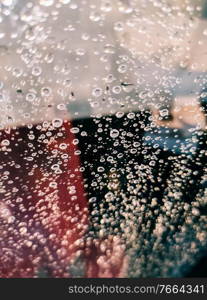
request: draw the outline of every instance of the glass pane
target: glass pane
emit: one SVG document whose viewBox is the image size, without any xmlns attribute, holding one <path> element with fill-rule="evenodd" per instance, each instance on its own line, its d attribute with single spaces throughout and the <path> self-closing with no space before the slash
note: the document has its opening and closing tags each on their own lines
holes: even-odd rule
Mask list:
<svg viewBox="0 0 207 300">
<path fill-rule="evenodd" d="M 178 0 L 86 0 L 1 0 L 0 5 L 0 163 L 0 277 L 177 277 L 207 274 L 206 248 L 207 244 L 206 149 L 207 79 L 206 51 L 207 41 L 207 0 Z"/>
</svg>

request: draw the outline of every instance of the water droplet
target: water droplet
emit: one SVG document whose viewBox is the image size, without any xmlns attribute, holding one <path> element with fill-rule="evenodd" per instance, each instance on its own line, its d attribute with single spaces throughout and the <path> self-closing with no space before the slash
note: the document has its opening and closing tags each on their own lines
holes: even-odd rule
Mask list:
<svg viewBox="0 0 207 300">
<path fill-rule="evenodd" d="M 127 65 L 123 64 L 118 67 L 118 72 L 121 73 L 125 73 L 127 70 Z"/>
<path fill-rule="evenodd" d="M 117 118 L 120 118 L 124 116 L 124 112 L 117 112 L 116 115 Z"/>
<path fill-rule="evenodd" d="M 104 172 L 105 171 L 104 167 L 98 167 L 97 170 L 99 172 Z"/>
<path fill-rule="evenodd" d="M 53 127 L 58 128 L 62 126 L 63 124 L 63 120 L 58 118 L 57 119 L 53 119 L 52 122 Z"/>
<path fill-rule="evenodd" d="M 50 6 L 54 4 L 54 0 L 39 0 L 40 5 L 48 7 L 49 6 Z"/>
<path fill-rule="evenodd" d="M 70 0 L 59 0 L 60 3 L 64 4 L 68 4 L 72 1 Z"/>
<path fill-rule="evenodd" d="M 49 183 L 49 187 L 52 187 L 50 188 L 56 189 L 57 187 L 57 183 L 55 182 L 51 182 Z M 56 169 L 56 168 L 55 167 L 55 169 Z"/>
<path fill-rule="evenodd" d="M 95 88 L 94 90 L 93 88 L 92 95 L 96 97 L 100 97 L 101 96 L 103 92 L 101 88 Z"/>
<path fill-rule="evenodd" d="M 130 119 L 136 118 L 135 117 L 135 113 L 131 112 L 127 114 L 127 118 Z"/>
<path fill-rule="evenodd" d="M 19 231 L 21 235 L 25 235 L 27 232 L 27 228 L 25 227 L 21 227 L 19 230 Z"/>
<path fill-rule="evenodd" d="M 71 132 L 75 134 L 79 132 L 79 128 L 78 127 L 74 127 L 70 129 Z"/>
<path fill-rule="evenodd" d="M 111 1 L 107 1 L 103 2 L 101 6 L 101 10 L 105 12 L 110 12 L 112 10 L 112 6 L 110 2 Z"/>
<path fill-rule="evenodd" d="M 110 132 L 110 136 L 113 138 L 117 138 L 119 135 L 119 131 L 116 129 L 112 129 Z"/>
<path fill-rule="evenodd" d="M 2 140 L 1 145 L 4 146 L 9 146 L 10 145 L 10 141 L 6 139 L 4 140 Z"/>
<path fill-rule="evenodd" d="M 112 89 L 113 93 L 116 94 L 120 94 L 121 90 L 121 87 L 119 86 L 114 86 Z"/>
<path fill-rule="evenodd" d="M 61 143 L 59 146 L 60 149 L 63 150 L 67 149 L 67 144 L 65 143 Z"/>
<path fill-rule="evenodd" d="M 8 6 L 12 6 L 14 2 L 14 0 L 3 0 L 1 1 L 3 5 Z"/>
<path fill-rule="evenodd" d="M 80 48 L 76 50 L 76 54 L 80 56 L 81 56 L 85 55 L 86 51 L 83 49 Z"/>
<path fill-rule="evenodd" d="M 34 93 L 30 92 L 31 93 L 27 93 L 26 96 L 26 101 L 31 102 L 32 102 L 36 99 L 36 95 Z"/>
<path fill-rule="evenodd" d="M 67 108 L 65 104 L 63 103 L 57 105 L 57 109 L 62 111 L 63 110 L 67 110 Z"/>
<path fill-rule="evenodd" d="M 124 24 L 121 22 L 116 22 L 114 25 L 114 30 L 117 31 L 123 31 L 124 29 Z"/>
<path fill-rule="evenodd" d="M 43 97 L 47 97 L 51 95 L 52 91 L 50 87 L 45 87 L 41 88 L 41 94 Z"/>
<path fill-rule="evenodd" d="M 91 21 L 95 22 L 99 22 L 101 19 L 101 15 L 97 12 L 92 12 L 89 17 Z"/>
<path fill-rule="evenodd" d="M 207 30 L 206 28 L 203 32 L 203 35 L 206 36 L 207 36 Z"/>
<path fill-rule="evenodd" d="M 32 75 L 37 76 L 39 76 L 42 72 L 42 68 L 37 66 L 33 68 L 32 71 Z"/>
</svg>

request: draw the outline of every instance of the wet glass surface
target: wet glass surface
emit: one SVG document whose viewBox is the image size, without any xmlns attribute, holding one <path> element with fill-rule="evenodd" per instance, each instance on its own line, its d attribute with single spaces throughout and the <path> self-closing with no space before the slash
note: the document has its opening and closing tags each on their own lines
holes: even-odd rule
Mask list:
<svg viewBox="0 0 207 300">
<path fill-rule="evenodd" d="M 30 0 L 1 0 L 0 5 L 0 145 L 0 277 L 177 277 L 207 274 L 206 250 L 207 244 L 207 197 L 206 140 L 207 86 L 206 46 L 207 42 L 207 2 L 203 0 L 118 0 Z"/>
</svg>

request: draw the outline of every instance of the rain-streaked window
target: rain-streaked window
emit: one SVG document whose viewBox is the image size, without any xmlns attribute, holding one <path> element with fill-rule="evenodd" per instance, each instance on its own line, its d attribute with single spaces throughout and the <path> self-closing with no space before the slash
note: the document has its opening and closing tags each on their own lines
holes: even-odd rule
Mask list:
<svg viewBox="0 0 207 300">
<path fill-rule="evenodd" d="M 204 259 L 203 271 L 207 276 L 207 170 L 206 165 L 207 71 L 207 0 L 32 0 L 0 0 L 0 277 L 94 277 L 182 277 L 201 274 L 200 260 Z"/>
</svg>

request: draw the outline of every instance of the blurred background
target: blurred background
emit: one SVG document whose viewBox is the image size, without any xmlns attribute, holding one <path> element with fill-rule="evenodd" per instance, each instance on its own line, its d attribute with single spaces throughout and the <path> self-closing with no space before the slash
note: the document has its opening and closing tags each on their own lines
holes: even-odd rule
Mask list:
<svg viewBox="0 0 207 300">
<path fill-rule="evenodd" d="M 2 115 L 1 124 L 2 128 L 8 124 L 27 123 L 31 118 L 35 123 L 47 118 L 51 120 L 55 115 L 62 115 L 66 113 L 57 108 L 58 104 L 66 104 L 71 118 L 85 117 L 95 114 L 109 114 L 121 110 L 126 111 L 137 110 L 150 101 L 142 99 L 142 94 L 153 93 L 158 89 L 174 93 L 178 105 L 185 103 L 193 104 L 205 81 L 206 66 L 205 62 L 206 50 L 206 1 L 149 1 L 111 1 L 103 0 L 98 4 L 94 1 L 52 1 L 44 4 L 39 1 L 6 1 L 1 1 L 1 35 L 0 43 L 1 51 L 0 55 L 1 63 L 1 105 Z M 48 109 L 48 103 L 53 102 L 53 106 Z M 104 104 L 102 100 L 105 94 L 106 99 Z"/>
</svg>

